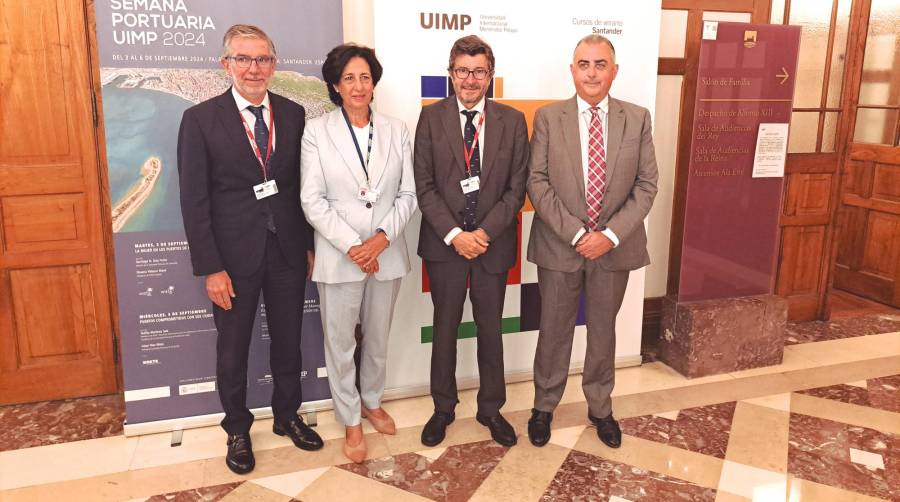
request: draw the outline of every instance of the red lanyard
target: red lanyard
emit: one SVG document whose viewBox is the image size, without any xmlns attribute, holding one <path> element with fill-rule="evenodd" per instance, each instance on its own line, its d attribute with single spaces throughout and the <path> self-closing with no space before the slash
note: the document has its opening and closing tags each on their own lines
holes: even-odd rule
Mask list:
<svg viewBox="0 0 900 502">
<path fill-rule="evenodd" d="M 247 135 L 250 141 L 255 154 L 260 163 L 264 180 L 267 181 L 267 167 L 271 154 L 273 146 L 273 141 L 275 133 L 274 126 L 274 113 L 270 102 L 269 106 L 270 114 L 269 135 L 266 156 L 264 160 L 255 139 L 255 138 L 242 112 L 239 113 Z"/>
<path fill-rule="evenodd" d="M 478 147 L 478 141 L 479 137 L 484 121 L 484 114 L 482 111 L 480 118 L 478 126 L 472 142 L 472 149 L 470 150 L 464 145 L 464 150 L 466 166 L 467 172 L 470 178 L 472 177 L 471 164 L 471 158 L 474 152 Z"/>
</svg>

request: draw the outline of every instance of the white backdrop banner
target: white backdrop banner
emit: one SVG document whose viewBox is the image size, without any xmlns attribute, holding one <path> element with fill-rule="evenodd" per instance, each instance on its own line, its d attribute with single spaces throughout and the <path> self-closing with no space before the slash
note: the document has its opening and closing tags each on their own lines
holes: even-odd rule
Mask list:
<svg viewBox="0 0 900 502">
<path fill-rule="evenodd" d="M 374 0 L 374 30 L 376 53 L 385 70 L 376 92 L 375 107 L 381 112 L 403 119 L 414 132 L 421 106 L 448 96 L 451 87 L 447 72 L 449 52 L 454 40 L 472 33 L 483 38 L 493 49 L 496 60 L 495 77 L 488 96 L 524 112 L 530 128 L 533 114 L 539 106 L 575 95 L 569 67 L 576 42 L 591 33 L 604 35 L 614 43 L 620 69 L 610 95 L 654 110 L 661 7 L 660 0 L 600 4 L 575 0 L 557 0 L 540 8 L 524 8 L 522 2 L 510 0 L 477 1 L 403 0 Z M 389 394 L 428 386 L 433 307 L 420 259 L 415 258 L 412 273 L 404 279 L 397 305 L 390 341 L 387 382 Z M 503 316 L 505 366 L 508 373 L 524 375 L 531 373 L 540 313 L 536 266 L 524 260 L 533 214 L 530 202 L 521 210 L 520 258 L 509 277 Z M 617 320 L 617 363 L 639 365 L 644 282 L 644 269 L 632 272 L 623 306 Z M 477 376 L 475 330 L 468 301 L 459 335 L 457 379 L 466 380 Z M 580 311 L 571 367 L 582 367 L 585 348 L 584 316 Z M 410 256 L 415 257 L 420 215 L 406 227 Z"/>
</svg>

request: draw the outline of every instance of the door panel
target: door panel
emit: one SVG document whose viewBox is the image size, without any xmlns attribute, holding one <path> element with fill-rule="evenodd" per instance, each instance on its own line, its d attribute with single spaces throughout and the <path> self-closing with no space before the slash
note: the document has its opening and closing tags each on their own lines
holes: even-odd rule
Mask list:
<svg viewBox="0 0 900 502">
<path fill-rule="evenodd" d="M 789 304 L 793 315 L 801 318 L 815 316 L 821 277 L 821 268 L 823 264 L 823 256 L 821 252 L 826 238 L 826 229 L 825 225 L 813 226 L 809 225 L 803 226 L 798 225 L 783 227 L 780 254 L 780 264 L 777 281 L 776 294 L 789 298 Z"/>
<path fill-rule="evenodd" d="M 841 199 L 843 212 L 841 241 L 836 261 L 834 287 L 895 307 L 900 307 L 900 147 L 855 143 L 851 145 L 844 193 Z"/>
<path fill-rule="evenodd" d="M 0 404 L 23 402 L 116 392 L 117 386 L 105 241 L 108 237 L 102 212 L 97 132 L 95 128 L 92 75 L 85 6 L 82 0 L 0 0 L 0 113 L 0 345 L 8 350 L 0 350 Z"/>
</svg>

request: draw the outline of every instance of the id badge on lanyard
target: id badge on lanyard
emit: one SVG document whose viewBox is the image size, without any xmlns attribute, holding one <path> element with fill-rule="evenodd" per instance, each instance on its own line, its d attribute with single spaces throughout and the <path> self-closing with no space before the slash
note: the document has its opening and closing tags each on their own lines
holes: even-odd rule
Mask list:
<svg viewBox="0 0 900 502">
<path fill-rule="evenodd" d="M 466 168 L 468 177 L 460 181 L 461 188 L 464 194 L 468 194 L 480 190 L 480 176 L 473 176 L 471 168 L 471 158 L 478 147 L 479 136 L 484 122 L 484 113 L 482 112 L 477 129 L 474 136 L 471 149 L 466 148 L 464 143 L 464 157 L 466 164 Z"/>
<path fill-rule="evenodd" d="M 367 167 L 370 161 L 373 143 L 374 131 L 374 122 L 371 109 L 369 111 L 369 124 L 367 152 L 364 160 L 361 149 L 351 122 L 346 110 L 342 108 L 341 110 L 357 152 L 361 167 L 365 175 L 365 185 L 359 187 L 357 198 L 361 201 L 366 202 L 368 207 L 377 202 L 380 192 L 379 190 L 370 187 L 369 173 Z"/>
</svg>

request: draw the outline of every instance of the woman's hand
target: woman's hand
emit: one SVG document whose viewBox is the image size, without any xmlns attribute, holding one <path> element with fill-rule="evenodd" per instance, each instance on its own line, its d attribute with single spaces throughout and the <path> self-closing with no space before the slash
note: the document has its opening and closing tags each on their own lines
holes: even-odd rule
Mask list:
<svg viewBox="0 0 900 502">
<path fill-rule="evenodd" d="M 379 231 L 369 238 L 363 244 L 351 247 L 348 253 L 349 257 L 358 265 L 363 272 L 368 273 L 374 273 L 378 271 L 377 257 L 388 247 L 390 243 L 384 233 Z"/>
</svg>

